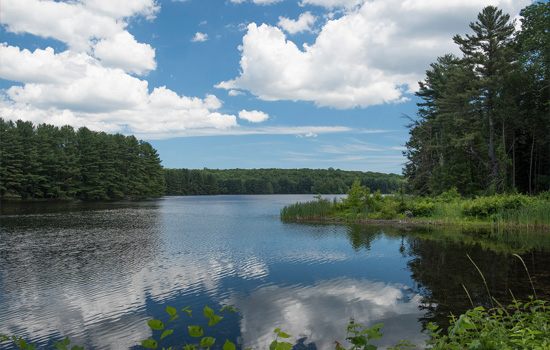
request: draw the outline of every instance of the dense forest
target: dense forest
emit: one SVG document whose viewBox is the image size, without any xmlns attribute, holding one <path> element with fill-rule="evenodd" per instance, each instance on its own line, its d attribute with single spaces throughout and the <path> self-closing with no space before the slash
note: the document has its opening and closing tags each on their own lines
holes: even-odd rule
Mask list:
<svg viewBox="0 0 550 350">
<path fill-rule="evenodd" d="M 361 184 L 375 190 L 379 190 L 384 193 L 389 193 L 397 190 L 403 183 L 403 177 L 395 174 L 388 174 L 354 171 L 344 171 L 337 169 L 330 168 L 326 169 L 244 169 L 219 170 L 207 169 L 200 170 L 178 169 L 164 169 L 167 191 L 167 195 L 198 195 L 231 194 L 334 194 L 347 193 L 355 179 L 359 179 Z"/>
<path fill-rule="evenodd" d="M 530 194 L 548 190 L 550 179 L 550 2 L 537 2 L 521 10 L 521 31 L 517 31 L 509 16 L 493 6 L 487 6 L 469 26 L 474 33 L 464 36 L 456 35 L 453 39 L 462 52 L 462 58 L 449 54 L 438 58 L 427 72 L 417 94 L 422 100 L 416 117 L 410 117 L 410 137 L 404 155 L 409 159 L 403 173 L 408 179 L 408 189 L 411 193 L 424 194 L 439 194 L 454 187 L 463 195 L 471 195 L 519 191 Z"/>
<path fill-rule="evenodd" d="M 84 126 L 76 131 L 70 126 L 58 127 L 42 124 L 35 127 L 32 123 L 19 120 L 15 122 L 0 119 L 0 199 L 106 199 L 158 197 L 164 194 L 165 186 L 161 162 L 155 149 L 148 142 L 138 141 L 135 137 L 91 131 Z"/>
</svg>

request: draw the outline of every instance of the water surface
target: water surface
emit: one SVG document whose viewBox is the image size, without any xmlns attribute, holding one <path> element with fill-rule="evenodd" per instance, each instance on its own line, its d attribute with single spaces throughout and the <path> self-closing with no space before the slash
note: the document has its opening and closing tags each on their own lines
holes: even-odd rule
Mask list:
<svg viewBox="0 0 550 350">
<path fill-rule="evenodd" d="M 181 345 L 194 340 L 185 334 L 187 324 L 206 324 L 201 310 L 206 304 L 218 310 L 223 305 L 234 305 L 239 311 L 206 331 L 222 345 L 226 337 L 245 348 L 266 349 L 274 338 L 273 329 L 279 327 L 293 335 L 302 348 L 333 349 L 335 340 L 343 342 L 350 316 L 366 326 L 384 322 L 384 337 L 376 344 L 383 348 L 406 339 L 421 346 L 427 336 L 422 332 L 427 321 L 444 322 L 449 312 L 461 312 L 470 306 L 462 285 L 466 285 L 476 302 L 487 303 L 485 288 L 479 275 L 465 256 L 470 255 L 484 272 L 495 296 L 505 298 L 510 288 L 520 295 L 528 295 L 531 289 L 522 264 L 510 254 L 520 253 L 528 264 L 539 294 L 550 295 L 548 242 L 536 236 L 518 241 L 515 233 L 497 239 L 486 232 L 467 232 L 470 242 L 455 238 L 454 233 L 403 227 L 377 227 L 360 225 L 284 223 L 277 218 L 280 208 L 286 204 L 313 199 L 311 195 L 260 195 L 256 196 L 207 196 L 169 197 L 158 200 L 133 202 L 2 203 L 0 238 L 0 333 L 21 336 L 46 347 L 50 339 L 59 340 L 68 335 L 74 344 L 84 345 L 88 349 L 131 349 L 152 334 L 145 321 L 151 318 L 168 319 L 164 309 L 168 305 L 181 309 L 189 305 L 194 312 L 191 319 L 182 317 L 173 323 L 177 330 L 161 346 Z"/>
</svg>

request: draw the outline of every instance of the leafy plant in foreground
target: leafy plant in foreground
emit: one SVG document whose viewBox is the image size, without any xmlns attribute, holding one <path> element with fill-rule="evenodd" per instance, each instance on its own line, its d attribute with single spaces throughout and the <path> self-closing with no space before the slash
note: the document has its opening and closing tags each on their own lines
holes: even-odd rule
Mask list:
<svg viewBox="0 0 550 350">
<path fill-rule="evenodd" d="M 212 337 L 204 336 L 204 330 L 201 326 L 195 325 L 190 325 L 188 328 L 189 336 L 196 338 L 200 338 L 199 344 L 187 344 L 182 348 L 186 350 L 195 350 L 198 348 L 203 348 L 208 349 L 215 344 L 216 339 Z M 156 319 L 152 319 L 147 321 L 149 327 L 154 331 L 163 331 L 158 340 L 151 338 L 142 341 L 141 343 L 145 348 L 152 349 L 159 349 L 160 341 L 174 332 L 174 329 L 167 329 L 162 321 Z M 230 306 L 225 306 L 217 313 L 206 305 L 203 310 L 203 314 L 208 320 L 208 326 L 213 326 L 219 322 L 224 318 L 219 314 L 227 310 L 229 310 L 231 314 L 237 310 Z M 166 323 L 170 323 L 179 317 L 180 313 L 186 312 L 190 318 L 192 315 L 192 311 L 187 307 L 178 312 L 175 308 L 168 306 L 166 310 L 170 318 Z M 226 340 L 222 350 L 235 350 L 236 348 L 235 344 L 228 340 Z M 163 346 L 162 350 L 172 350 L 174 347 L 164 348 Z"/>
<path fill-rule="evenodd" d="M 29 344 L 21 337 L 18 338 L 14 336 L 10 337 L 0 334 L 0 344 L 4 342 L 8 342 L 10 341 L 20 349 L 32 350 L 36 350 L 36 344 Z M 59 342 L 53 341 L 54 347 L 60 350 L 84 350 L 84 347 L 78 346 L 73 346 L 69 348 L 70 341 L 67 336 L 63 341 Z"/>
</svg>

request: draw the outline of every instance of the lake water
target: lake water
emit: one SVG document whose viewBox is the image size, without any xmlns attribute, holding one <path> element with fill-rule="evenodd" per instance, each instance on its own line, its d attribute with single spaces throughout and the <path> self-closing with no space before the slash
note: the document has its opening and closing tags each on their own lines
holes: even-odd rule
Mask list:
<svg viewBox="0 0 550 350">
<path fill-rule="evenodd" d="M 140 341 L 154 335 L 145 321 L 152 318 L 167 320 L 166 306 L 193 309 L 193 318 L 183 316 L 173 322 L 176 332 L 162 341 L 161 346 L 178 346 L 195 340 L 187 335 L 187 324 L 206 325 L 202 310 L 205 304 L 217 310 L 224 305 L 234 306 L 239 312 L 226 317 L 218 324 L 205 333 L 216 338 L 219 349 L 227 337 L 243 348 L 266 349 L 274 338 L 273 329 L 279 327 L 292 335 L 297 349 L 333 349 L 335 340 L 345 343 L 345 331 L 351 317 L 367 327 L 383 322 L 384 337 L 375 343 L 383 348 L 405 339 L 421 346 L 427 337 L 423 332 L 428 321 L 444 322 L 450 312 L 459 313 L 471 306 L 462 284 L 477 303 L 487 303 L 488 299 L 481 277 L 466 256 L 470 256 L 484 273 L 492 295 L 505 303 L 512 289 L 517 298 L 532 294 L 531 286 L 522 263 L 512 253 L 520 254 L 528 266 L 539 297 L 550 297 L 550 243 L 548 232 L 541 234 L 508 233 L 501 235 L 483 231 L 331 224 L 283 223 L 278 218 L 279 210 L 286 204 L 314 199 L 311 195 L 260 195 L 256 196 L 210 196 L 169 197 L 152 201 L 37 203 L 2 203 L 0 238 L 0 333 L 20 336 L 51 349 L 51 339 L 59 341 L 65 336 L 88 349 L 140 349 Z"/>
</svg>

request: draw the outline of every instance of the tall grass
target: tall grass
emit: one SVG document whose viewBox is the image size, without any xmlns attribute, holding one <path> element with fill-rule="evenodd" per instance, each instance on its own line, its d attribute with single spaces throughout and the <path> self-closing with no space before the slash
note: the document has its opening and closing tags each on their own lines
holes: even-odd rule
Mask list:
<svg viewBox="0 0 550 350">
<path fill-rule="evenodd" d="M 280 211 L 280 215 L 281 219 L 286 220 L 290 220 L 317 219 L 323 217 L 329 217 L 333 215 L 335 211 L 336 203 L 336 199 L 332 202 L 327 199 L 321 198 L 317 200 L 297 203 L 290 205 L 286 206 Z"/>
</svg>

